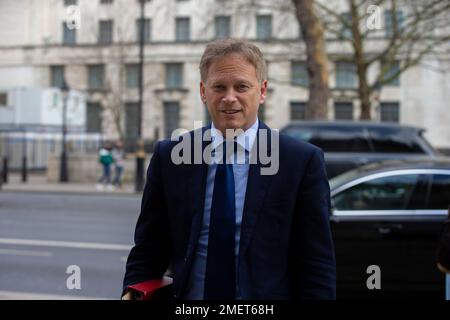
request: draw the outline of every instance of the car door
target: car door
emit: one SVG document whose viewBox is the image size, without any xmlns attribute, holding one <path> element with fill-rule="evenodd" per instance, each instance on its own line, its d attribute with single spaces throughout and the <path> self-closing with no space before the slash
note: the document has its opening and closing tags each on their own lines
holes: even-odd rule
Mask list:
<svg viewBox="0 0 450 320">
<path fill-rule="evenodd" d="M 410 276 L 415 286 L 411 290 L 420 290 L 420 294 L 425 296 L 430 299 L 442 300 L 445 296 L 444 292 L 445 276 L 436 268 L 436 258 L 437 238 L 442 224 L 448 213 L 448 209 L 450 204 L 450 170 L 429 170 L 428 173 L 423 175 L 429 185 L 426 191 L 426 202 L 424 207 L 416 209 L 415 222 L 410 224 L 410 232 L 411 236 L 408 250 L 411 261 Z"/>
<path fill-rule="evenodd" d="M 411 234 L 414 230 L 415 222 L 415 211 L 410 204 L 421 207 L 425 205 L 425 192 L 427 185 L 419 173 L 400 171 L 378 173 L 354 180 L 332 192 L 333 206 L 333 212 L 331 217 L 337 263 L 337 299 L 344 298 L 381 299 L 406 298 L 411 296 L 411 284 L 420 281 L 419 277 L 412 279 L 411 264 L 413 260 L 411 256 Z M 368 289 L 367 281 L 371 275 L 373 280 L 378 276 L 372 271 L 367 273 L 369 266 L 374 266 L 379 269 L 379 279 L 380 289 Z M 378 284 L 374 281 L 368 281 L 373 284 Z"/>
</svg>

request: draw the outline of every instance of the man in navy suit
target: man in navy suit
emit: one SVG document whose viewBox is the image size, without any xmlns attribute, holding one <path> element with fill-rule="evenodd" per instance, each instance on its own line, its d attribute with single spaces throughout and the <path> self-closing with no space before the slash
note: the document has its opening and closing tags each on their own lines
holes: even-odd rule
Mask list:
<svg viewBox="0 0 450 320">
<path fill-rule="evenodd" d="M 336 276 L 334 251 L 329 222 L 330 206 L 330 194 L 322 150 L 313 145 L 295 140 L 270 129 L 257 118 L 259 105 L 264 103 L 267 91 L 264 57 L 258 47 L 245 40 L 227 39 L 215 41 L 207 45 L 200 62 L 200 95 L 212 119 L 211 125 L 185 134 L 179 139 L 161 141 L 156 146 L 148 169 L 147 180 L 135 233 L 135 245 L 129 254 L 124 282 L 124 299 L 130 298 L 126 286 L 152 279 L 161 278 L 169 268 L 173 279 L 173 296 L 177 299 L 231 300 L 236 299 L 335 299 Z"/>
</svg>

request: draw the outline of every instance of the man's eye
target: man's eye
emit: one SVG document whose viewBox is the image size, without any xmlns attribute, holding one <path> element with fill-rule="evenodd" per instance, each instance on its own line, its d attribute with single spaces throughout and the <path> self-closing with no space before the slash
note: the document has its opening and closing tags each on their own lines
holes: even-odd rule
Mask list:
<svg viewBox="0 0 450 320">
<path fill-rule="evenodd" d="M 224 86 L 220 85 L 216 85 L 212 87 L 216 90 L 224 90 Z"/>
<path fill-rule="evenodd" d="M 238 86 L 238 90 L 241 91 L 245 91 L 249 89 L 249 86 L 244 84 L 242 84 Z"/>
</svg>

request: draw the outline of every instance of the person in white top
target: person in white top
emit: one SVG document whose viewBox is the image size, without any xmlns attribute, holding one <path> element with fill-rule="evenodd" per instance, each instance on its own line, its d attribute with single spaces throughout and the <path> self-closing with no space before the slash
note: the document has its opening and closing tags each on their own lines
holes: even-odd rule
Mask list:
<svg viewBox="0 0 450 320">
<path fill-rule="evenodd" d="M 122 186 L 122 177 L 124 169 L 124 159 L 125 155 L 122 142 L 120 140 L 116 141 L 115 146 L 112 151 L 112 155 L 114 160 L 115 168 L 115 176 L 113 181 L 113 185 L 119 188 Z"/>
</svg>

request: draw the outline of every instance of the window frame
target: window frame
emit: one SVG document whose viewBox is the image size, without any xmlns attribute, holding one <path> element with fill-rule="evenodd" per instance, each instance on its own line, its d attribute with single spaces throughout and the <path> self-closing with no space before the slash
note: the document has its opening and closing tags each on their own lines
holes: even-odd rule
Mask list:
<svg viewBox="0 0 450 320">
<path fill-rule="evenodd" d="M 144 26 L 144 43 L 148 43 L 152 42 L 152 19 L 150 18 L 145 17 L 143 20 Z M 136 42 L 140 43 L 140 28 L 141 18 L 139 18 L 135 20 L 137 22 L 135 23 L 136 29 Z"/>
<path fill-rule="evenodd" d="M 217 39 L 222 39 L 227 38 L 231 36 L 231 16 L 227 15 L 216 15 L 214 18 L 214 38 Z M 220 28 L 218 28 L 219 25 L 224 27 L 225 23 L 227 23 L 226 28 L 227 28 L 226 32 L 227 33 L 223 35 L 219 35 L 218 32 Z"/>
<path fill-rule="evenodd" d="M 50 87 L 52 87 L 61 88 L 64 81 L 65 75 L 65 65 L 50 65 Z M 55 74 L 57 70 L 62 71 L 62 74 L 59 76 L 62 76 L 61 81 L 62 81 L 58 87 L 58 85 L 54 85 L 56 79 Z"/>
<path fill-rule="evenodd" d="M 333 104 L 334 120 L 341 121 L 353 121 L 354 119 L 354 113 L 355 109 L 354 105 L 352 101 L 334 101 Z M 338 110 L 340 106 L 340 108 L 346 107 L 350 107 L 350 111 L 351 116 L 348 118 L 343 117 L 337 118 L 336 116 L 337 112 L 337 108 Z M 341 112 L 340 114 L 345 114 Z"/>
<path fill-rule="evenodd" d="M 87 67 L 87 73 L 88 79 L 87 84 L 88 90 L 104 90 L 105 88 L 105 74 L 106 70 L 105 68 L 105 64 L 88 64 Z M 91 81 L 91 73 L 94 69 L 95 68 L 99 68 L 99 71 L 101 68 L 101 85 L 99 86 L 94 86 L 96 87 L 91 86 L 92 82 Z"/>
<path fill-rule="evenodd" d="M 125 87 L 128 89 L 134 89 L 139 88 L 139 63 L 127 63 L 129 64 L 125 64 Z M 131 78 L 132 72 L 136 71 L 137 72 L 136 79 Z M 133 82 L 136 81 L 136 85 L 130 86 L 130 82 Z"/>
<path fill-rule="evenodd" d="M 62 24 L 62 44 L 65 45 L 76 45 L 77 41 L 77 30 L 76 28 L 70 29 L 69 28 L 67 24 L 67 21 L 63 21 Z"/>
<path fill-rule="evenodd" d="M 357 74 L 356 65 L 353 63 L 345 61 L 336 61 L 335 64 L 335 88 L 338 89 L 356 89 L 357 87 Z M 346 82 L 348 81 L 342 81 L 345 79 L 349 77 L 351 76 L 351 83 Z M 339 82 L 338 79 L 342 79 Z M 346 73 L 343 72 L 346 71 Z"/>
<path fill-rule="evenodd" d="M 308 67 L 306 61 L 302 60 L 292 60 L 290 65 L 291 79 L 291 85 L 296 86 L 301 86 L 307 88 L 309 88 L 310 82 L 308 71 Z M 295 77 L 295 75 L 299 75 L 299 77 Z"/>
<path fill-rule="evenodd" d="M 175 42 L 187 42 L 191 41 L 191 18 L 188 16 L 178 16 L 180 17 L 175 17 Z M 179 28 L 186 27 L 186 26 L 180 25 L 180 22 L 185 22 L 187 23 L 187 31 L 185 31 L 181 32 Z M 181 37 L 178 35 L 183 35 L 186 34 L 188 35 L 185 37 Z"/>
<path fill-rule="evenodd" d="M 165 88 L 169 90 L 175 90 L 182 89 L 184 84 L 184 63 L 180 62 L 167 62 L 169 63 L 165 63 Z M 169 70 L 171 66 L 173 67 L 175 66 L 179 66 L 180 76 L 178 81 L 177 79 L 177 83 L 173 84 L 169 84 Z"/>
<path fill-rule="evenodd" d="M 98 44 L 103 45 L 108 45 L 113 43 L 114 41 L 114 20 L 112 19 L 107 19 L 103 20 L 99 20 L 98 25 Z M 108 37 L 105 36 L 108 35 Z M 107 28 L 104 27 L 109 27 Z"/>
<path fill-rule="evenodd" d="M 259 41 L 264 41 L 271 40 L 273 37 L 273 18 L 272 14 L 261 14 L 256 16 L 256 39 Z M 265 19 L 267 18 L 268 19 L 270 28 L 270 32 L 267 36 L 263 31 L 267 30 L 264 28 L 260 28 L 260 23 L 261 23 L 260 19 Z"/>
<path fill-rule="evenodd" d="M 306 120 L 306 112 L 307 102 L 305 101 L 290 101 L 289 106 L 290 117 L 290 121 L 297 121 Z M 295 114 L 303 114 L 303 117 L 298 118 L 294 118 L 293 115 Z"/>
</svg>

